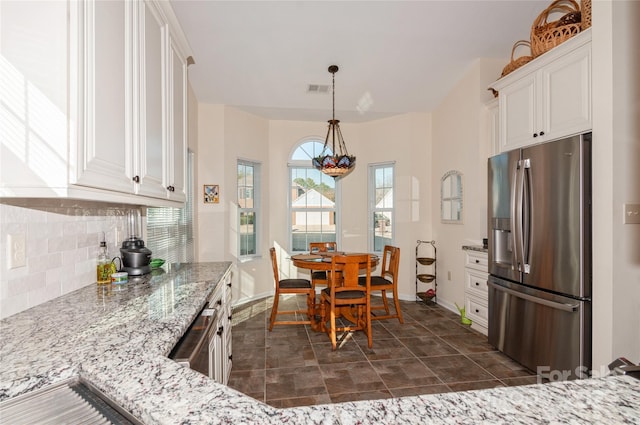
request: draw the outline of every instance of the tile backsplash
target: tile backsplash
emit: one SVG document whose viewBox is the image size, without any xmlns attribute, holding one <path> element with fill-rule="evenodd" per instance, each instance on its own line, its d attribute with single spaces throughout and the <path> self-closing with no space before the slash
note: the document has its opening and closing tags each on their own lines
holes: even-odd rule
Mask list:
<svg viewBox="0 0 640 425">
<path fill-rule="evenodd" d="M 100 240 L 103 232 L 105 233 L 109 256 L 114 257 L 118 255 L 121 242 L 126 236 L 126 215 L 129 210 L 128 206 L 108 207 L 97 204 L 81 207 L 77 205 L 65 206 L 51 202 L 34 202 L 34 206 L 26 207 L 0 203 L 0 319 L 4 318 L 85 286 L 96 284 L 96 260 Z M 7 245 L 9 236 L 20 238 L 24 237 L 25 243 L 26 265 L 9 269 L 9 249 Z"/>
</svg>

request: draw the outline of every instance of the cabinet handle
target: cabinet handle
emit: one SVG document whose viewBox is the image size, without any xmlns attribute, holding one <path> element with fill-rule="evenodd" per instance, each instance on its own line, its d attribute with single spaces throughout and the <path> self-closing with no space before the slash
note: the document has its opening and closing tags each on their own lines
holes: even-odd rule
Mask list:
<svg viewBox="0 0 640 425">
<path fill-rule="evenodd" d="M 475 262 L 477 265 L 480 261 L 476 259 Z"/>
<path fill-rule="evenodd" d="M 140 181 L 140 177 L 136 175 L 136 177 L 135 175 L 132 179 L 135 183 L 139 183 Z"/>
<path fill-rule="evenodd" d="M 539 133 L 541 137 L 542 136 L 545 134 L 544 131 L 542 131 Z"/>
<path fill-rule="evenodd" d="M 232 315 L 229 315 L 228 318 L 229 321 L 233 320 L 232 319 Z"/>
<path fill-rule="evenodd" d="M 217 335 L 222 335 L 223 331 L 224 331 L 224 327 L 222 326 L 221 326 L 218 328 Z"/>
<path fill-rule="evenodd" d="M 229 355 L 228 359 L 229 357 L 229 360 L 232 360 L 232 355 Z"/>
<path fill-rule="evenodd" d="M 216 304 L 220 306 L 222 305 L 222 301 L 220 300 L 218 300 Z"/>
<path fill-rule="evenodd" d="M 474 312 L 479 313 L 479 310 L 477 309 L 474 310 L 476 311 Z"/>
<path fill-rule="evenodd" d="M 174 192 L 175 191 L 175 187 L 173 186 L 167 186 L 167 188 L 166 189 L 171 192 Z"/>
<path fill-rule="evenodd" d="M 539 134 L 535 133 L 533 135 L 534 138 L 538 137 L 538 135 Z"/>
<path fill-rule="evenodd" d="M 477 282 L 474 283 L 476 284 L 474 285 L 479 286 L 479 283 Z"/>
</svg>

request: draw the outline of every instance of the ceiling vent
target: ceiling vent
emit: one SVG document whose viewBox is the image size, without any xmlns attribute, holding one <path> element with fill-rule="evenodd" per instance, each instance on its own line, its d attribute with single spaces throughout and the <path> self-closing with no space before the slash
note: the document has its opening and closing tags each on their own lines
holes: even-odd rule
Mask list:
<svg viewBox="0 0 640 425">
<path fill-rule="evenodd" d="M 307 93 L 315 93 L 324 94 L 329 93 L 330 85 L 309 84 L 308 86 Z"/>
</svg>

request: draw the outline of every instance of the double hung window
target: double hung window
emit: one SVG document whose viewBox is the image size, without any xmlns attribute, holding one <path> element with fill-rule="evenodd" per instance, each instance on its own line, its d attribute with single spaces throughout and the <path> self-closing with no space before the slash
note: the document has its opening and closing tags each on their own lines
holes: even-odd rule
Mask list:
<svg viewBox="0 0 640 425">
<path fill-rule="evenodd" d="M 260 211 L 259 207 L 260 191 L 260 164 L 253 162 L 238 159 L 237 170 L 238 212 L 238 254 L 239 258 L 259 255 L 258 248 L 258 243 Z"/>
<path fill-rule="evenodd" d="M 312 166 L 311 159 L 322 152 L 324 142 L 319 140 L 310 140 L 302 142 L 294 151 L 289 161 L 289 194 L 290 240 L 291 252 L 297 252 L 308 251 L 309 242 L 317 242 L 336 241 L 337 229 L 337 193 L 336 180 L 324 174 Z"/>
<path fill-rule="evenodd" d="M 395 207 L 394 198 L 394 163 L 369 164 L 369 245 L 371 252 L 382 252 L 385 245 L 393 245 L 394 237 L 394 211 Z"/>
</svg>

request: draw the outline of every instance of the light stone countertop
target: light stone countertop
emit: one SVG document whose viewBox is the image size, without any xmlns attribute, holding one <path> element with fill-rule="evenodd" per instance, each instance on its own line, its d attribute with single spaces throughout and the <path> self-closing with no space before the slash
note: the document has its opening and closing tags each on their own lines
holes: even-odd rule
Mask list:
<svg viewBox="0 0 640 425">
<path fill-rule="evenodd" d="M 596 423 L 601 424 L 640 423 L 640 381 L 629 377 L 619 376 L 549 384 L 419 396 L 285 409 L 276 409 L 227 387 L 217 384 L 208 378 L 168 359 L 167 355 L 204 304 L 205 300 L 232 264 L 228 262 L 166 265 L 167 273 L 153 277 L 149 283 L 130 283 L 125 286 L 104 288 L 91 285 L 0 321 L 0 401 L 77 376 L 85 378 L 146 424 L 282 424 L 408 424 L 421 423 L 456 424 L 500 423 Z"/>
</svg>

